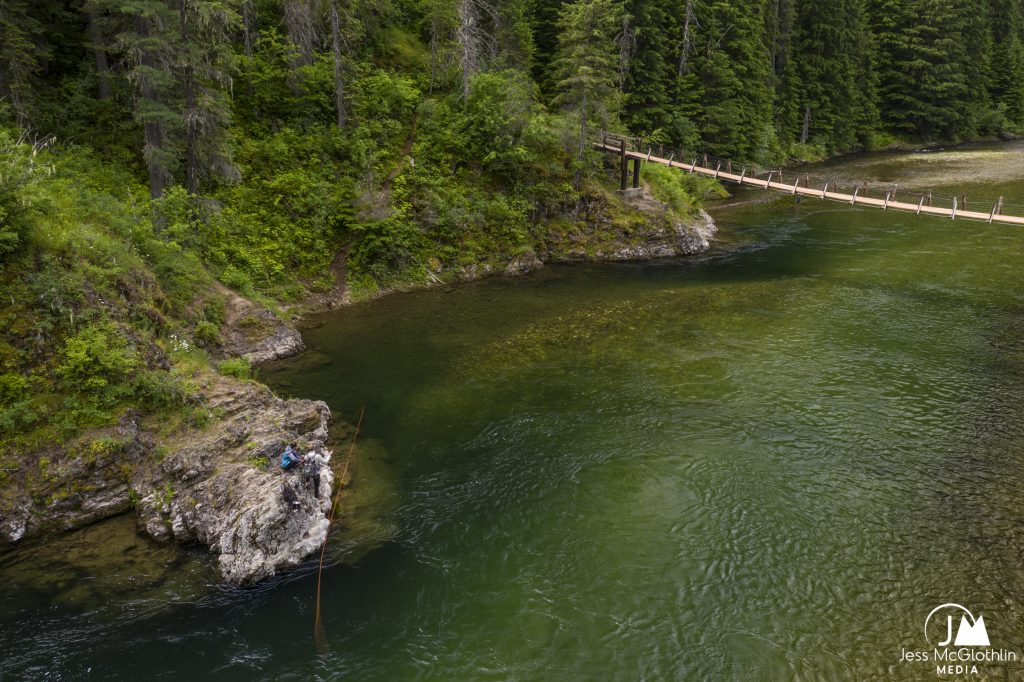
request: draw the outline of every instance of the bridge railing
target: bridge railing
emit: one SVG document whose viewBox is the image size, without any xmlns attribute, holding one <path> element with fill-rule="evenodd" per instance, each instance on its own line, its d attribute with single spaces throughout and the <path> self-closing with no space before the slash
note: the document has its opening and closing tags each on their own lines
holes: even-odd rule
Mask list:
<svg viewBox="0 0 1024 682">
<path fill-rule="evenodd" d="M 622 145 L 630 159 L 640 157 L 641 161 L 652 158 L 667 159 L 684 169 L 696 167 L 720 171 L 727 174 L 836 193 L 884 200 L 888 202 L 910 202 L 924 206 L 950 209 L 954 212 L 974 211 L 1002 215 L 1006 213 L 1024 214 L 1024 204 L 1008 204 L 1002 196 L 958 195 L 895 183 L 857 180 L 843 175 L 804 172 L 799 167 L 769 166 L 740 163 L 705 152 L 699 152 L 647 141 L 643 138 L 600 130 L 594 140 L 610 152 L 621 151 Z"/>
</svg>

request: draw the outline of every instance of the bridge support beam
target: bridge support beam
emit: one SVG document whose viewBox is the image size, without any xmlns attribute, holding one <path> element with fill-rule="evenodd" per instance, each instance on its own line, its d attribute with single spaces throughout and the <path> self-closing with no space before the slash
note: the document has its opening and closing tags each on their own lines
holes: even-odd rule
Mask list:
<svg viewBox="0 0 1024 682">
<path fill-rule="evenodd" d="M 626 154 L 626 142 L 624 138 L 620 141 L 620 190 L 624 192 L 627 188 L 628 160 Z"/>
</svg>

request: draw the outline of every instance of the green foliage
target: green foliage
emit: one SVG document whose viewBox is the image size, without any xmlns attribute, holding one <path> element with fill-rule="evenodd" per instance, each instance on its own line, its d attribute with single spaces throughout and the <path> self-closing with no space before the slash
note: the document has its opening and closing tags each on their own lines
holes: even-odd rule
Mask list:
<svg viewBox="0 0 1024 682">
<path fill-rule="evenodd" d="M 194 339 L 200 345 L 206 348 L 215 348 L 221 344 L 221 339 L 218 326 L 205 320 L 198 323 L 194 331 Z"/>
<path fill-rule="evenodd" d="M 63 381 L 67 391 L 100 396 L 122 383 L 139 367 L 140 361 L 134 345 L 125 334 L 112 323 L 105 321 L 88 325 L 66 340 L 59 356 L 61 362 L 56 372 Z"/>
<path fill-rule="evenodd" d="M 38 191 L 37 186 L 41 179 L 52 172 L 52 166 L 39 157 L 39 152 L 47 147 L 49 143 L 28 144 L 14 140 L 10 132 L 0 128 L 0 263 L 20 248 L 35 221 L 43 199 Z"/>
<path fill-rule="evenodd" d="M 249 362 L 243 358 L 231 358 L 221 361 L 218 365 L 217 369 L 221 374 L 243 380 L 247 380 L 251 379 L 253 375 L 252 368 Z"/>
<path fill-rule="evenodd" d="M 643 169 L 642 176 L 649 185 L 655 198 L 669 206 L 678 216 L 685 217 L 695 212 L 702 204 L 704 199 L 713 198 L 722 198 L 729 196 L 720 183 L 711 178 L 685 173 L 655 164 L 648 164 Z"/>
<path fill-rule="evenodd" d="M 582 173 L 586 167 L 589 128 L 607 126 L 619 107 L 619 92 L 616 87 L 617 66 L 619 61 L 619 51 L 616 41 L 623 15 L 622 6 L 612 0 L 577 0 L 563 6 L 558 19 L 560 34 L 552 74 L 557 94 L 552 103 L 571 111 L 577 122 L 578 132 L 574 145 L 576 160 L 574 183 L 578 189 Z"/>
</svg>

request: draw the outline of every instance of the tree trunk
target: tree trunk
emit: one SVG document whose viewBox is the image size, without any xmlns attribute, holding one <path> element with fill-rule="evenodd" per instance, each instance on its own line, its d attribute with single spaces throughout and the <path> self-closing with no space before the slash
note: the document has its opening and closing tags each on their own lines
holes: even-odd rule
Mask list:
<svg viewBox="0 0 1024 682">
<path fill-rule="evenodd" d="M 162 196 L 171 179 L 170 174 L 162 162 L 163 146 L 163 132 L 161 124 L 151 116 L 143 116 L 144 148 L 143 154 L 146 162 L 149 180 L 151 198 L 156 199 Z M 158 69 L 157 60 L 150 49 L 143 47 L 140 52 L 139 61 L 144 70 L 139 79 L 139 91 L 142 102 L 140 108 L 144 111 L 147 107 L 158 105 L 158 91 L 150 76 L 144 71 Z M 144 44 L 149 35 L 148 19 L 137 14 L 134 20 L 135 31 Z"/>
<path fill-rule="evenodd" d="M 460 0 L 458 8 L 459 27 L 457 33 L 457 39 L 460 49 L 460 58 L 462 74 L 462 91 L 463 97 L 468 97 L 471 77 L 478 71 L 480 64 L 480 48 L 477 34 L 479 18 L 473 0 Z"/>
<path fill-rule="evenodd" d="M 337 124 L 339 129 L 343 128 L 345 123 L 344 96 L 344 86 L 342 60 L 340 20 L 338 6 L 338 0 L 330 0 L 330 12 L 334 66 L 334 78 Z"/>
<path fill-rule="evenodd" d="M 246 0 L 242 3 L 243 35 L 243 48 L 245 56 L 251 59 L 254 53 L 253 44 L 253 36 L 256 32 L 256 14 L 254 5 L 252 0 Z"/>
<path fill-rule="evenodd" d="M 802 144 L 806 144 L 808 139 L 811 114 L 811 108 L 808 104 L 805 109 L 801 133 L 800 142 Z"/>
<path fill-rule="evenodd" d="M 299 96 L 305 92 L 305 86 L 299 73 L 299 69 L 314 62 L 316 47 L 318 43 L 318 33 L 311 0 L 286 0 L 284 4 L 284 16 L 289 39 L 299 50 L 290 61 L 292 72 L 288 80 L 288 85 L 293 95 Z"/>
<path fill-rule="evenodd" d="M 680 79 L 689 71 L 689 56 L 692 46 L 693 39 L 692 37 L 693 25 L 695 21 L 694 10 L 694 0 L 687 0 L 685 8 L 684 25 L 682 42 L 677 75 Z"/>
<path fill-rule="evenodd" d="M 188 22 L 188 0 L 179 0 L 179 10 L 181 46 L 185 53 L 185 60 L 182 71 L 181 83 L 185 106 L 183 116 L 186 152 L 186 189 L 191 194 L 198 194 L 199 186 L 198 178 L 199 174 L 197 147 L 197 134 L 198 114 L 195 95 L 194 68 L 191 62 Z"/>
<path fill-rule="evenodd" d="M 580 127 L 576 168 L 574 169 L 573 180 L 574 188 L 578 191 L 581 186 L 581 176 L 583 161 L 585 153 L 587 119 L 588 115 L 588 101 L 587 94 L 584 90 L 582 98 L 580 112 Z"/>
<path fill-rule="evenodd" d="M 94 7 L 88 6 L 87 11 L 88 27 L 98 80 L 98 93 L 101 100 L 111 100 L 110 75 L 106 52 L 103 46 L 103 38 L 98 13 Z"/>
<path fill-rule="evenodd" d="M 430 45 L 430 73 L 428 94 L 432 95 L 436 75 L 436 71 L 438 44 L 439 39 L 438 34 L 439 30 L 437 17 L 431 19 L 431 27 L 430 32 L 431 36 Z"/>
</svg>

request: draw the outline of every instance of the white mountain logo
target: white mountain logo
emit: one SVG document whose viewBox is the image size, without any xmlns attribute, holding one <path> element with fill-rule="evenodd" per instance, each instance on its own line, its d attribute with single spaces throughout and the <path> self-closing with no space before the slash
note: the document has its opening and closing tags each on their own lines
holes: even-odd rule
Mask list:
<svg viewBox="0 0 1024 682">
<path fill-rule="evenodd" d="M 929 613 L 925 623 L 925 636 L 928 641 L 928 625 L 931 617 L 941 610 L 946 609 L 959 609 L 962 613 L 955 640 L 953 641 L 952 629 L 953 615 L 947 615 L 947 638 L 937 646 L 947 646 L 952 642 L 955 647 L 989 647 L 990 643 L 983 616 L 979 615 L 976 619 L 968 609 L 961 605 L 953 603 L 946 603 L 935 608 Z"/>
</svg>

